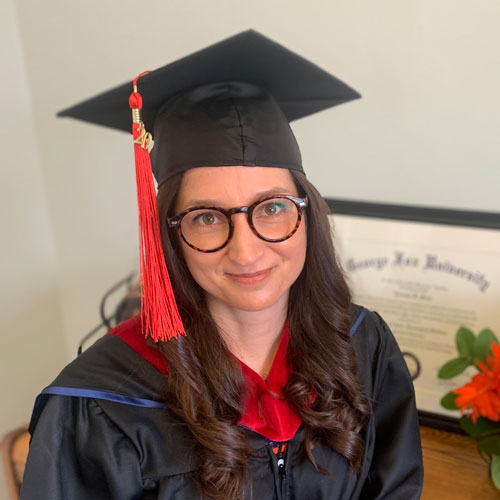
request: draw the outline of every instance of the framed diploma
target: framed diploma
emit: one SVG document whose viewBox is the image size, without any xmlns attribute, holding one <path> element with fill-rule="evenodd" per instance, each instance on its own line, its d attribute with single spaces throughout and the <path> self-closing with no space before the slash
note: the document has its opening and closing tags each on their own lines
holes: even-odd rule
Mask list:
<svg viewBox="0 0 500 500">
<path fill-rule="evenodd" d="M 458 430 L 458 415 L 441 407 L 440 400 L 446 393 L 468 381 L 474 372 L 469 371 L 450 381 L 437 379 L 438 369 L 447 361 L 456 356 L 455 335 L 459 327 L 465 326 L 477 333 L 487 327 L 500 334 L 500 214 L 400 206 L 326 199 L 332 212 L 331 218 L 337 252 L 352 289 L 354 301 L 380 313 L 390 326 L 403 353 L 414 382 L 416 397 L 421 423 L 451 430 Z"/>
</svg>

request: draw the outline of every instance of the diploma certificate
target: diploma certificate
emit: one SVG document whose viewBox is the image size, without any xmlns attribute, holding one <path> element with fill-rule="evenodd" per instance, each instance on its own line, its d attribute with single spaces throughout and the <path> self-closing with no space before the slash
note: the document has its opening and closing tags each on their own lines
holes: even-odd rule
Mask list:
<svg viewBox="0 0 500 500">
<path fill-rule="evenodd" d="M 450 412 L 441 407 L 440 400 L 447 392 L 467 382 L 474 370 L 448 381 L 437 379 L 438 370 L 449 359 L 456 357 L 455 334 L 460 326 L 465 326 L 477 333 L 486 326 L 500 336 L 500 214 L 483 214 L 487 217 L 482 225 L 481 214 L 472 213 L 473 226 L 462 212 L 405 207 L 401 212 L 397 206 L 380 206 L 351 202 L 355 215 L 349 214 L 349 202 L 341 202 L 340 209 L 336 211 L 336 200 L 327 200 L 334 214 L 331 218 L 336 249 L 352 290 L 354 301 L 380 313 L 394 333 L 414 380 L 418 410 L 438 415 L 458 417 L 457 412 Z"/>
</svg>

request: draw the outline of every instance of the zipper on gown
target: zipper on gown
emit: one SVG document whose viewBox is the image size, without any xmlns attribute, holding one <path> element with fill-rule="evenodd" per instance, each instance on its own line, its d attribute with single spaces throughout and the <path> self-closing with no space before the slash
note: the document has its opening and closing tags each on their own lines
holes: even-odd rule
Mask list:
<svg viewBox="0 0 500 500">
<path fill-rule="evenodd" d="M 278 497 L 280 500 L 285 498 L 285 492 L 286 470 L 286 462 L 287 442 L 268 442 L 271 448 L 275 457 L 276 461 L 278 475 L 277 488 Z"/>
</svg>

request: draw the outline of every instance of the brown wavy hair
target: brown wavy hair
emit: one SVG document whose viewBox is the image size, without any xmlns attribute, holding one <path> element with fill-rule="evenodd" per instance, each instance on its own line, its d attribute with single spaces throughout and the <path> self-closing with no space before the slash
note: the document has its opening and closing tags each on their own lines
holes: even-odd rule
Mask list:
<svg viewBox="0 0 500 500">
<path fill-rule="evenodd" d="M 304 451 L 311 462 L 321 473 L 329 473 L 315 462 L 312 453 L 315 444 L 320 440 L 345 457 L 354 474 L 360 470 L 364 449 L 362 430 L 368 421 L 370 412 L 366 397 L 356 376 L 357 365 L 349 334 L 351 323 L 351 296 L 335 254 L 328 217 L 329 209 L 320 194 L 302 173 L 290 171 L 299 193 L 310 200 L 306 213 L 307 229 L 307 254 L 303 270 L 290 290 L 288 313 L 290 332 L 288 355 L 294 372 L 284 389 L 284 395 L 296 412 L 302 417 L 306 431 Z M 196 464 L 194 475 L 200 494 L 207 500 L 241 499 L 249 477 L 248 456 L 250 451 L 243 430 L 236 425 L 243 411 L 244 380 L 240 368 L 230 354 L 207 308 L 204 291 L 193 279 L 185 263 L 177 234 L 166 226 L 166 218 L 175 214 L 176 196 L 184 174 L 178 174 L 162 185 L 158 193 L 158 203 L 164 252 L 179 310 L 188 336 L 157 345 L 170 365 L 166 393 L 166 402 L 194 437 Z M 312 392 L 317 394 L 314 404 L 310 404 Z"/>
</svg>

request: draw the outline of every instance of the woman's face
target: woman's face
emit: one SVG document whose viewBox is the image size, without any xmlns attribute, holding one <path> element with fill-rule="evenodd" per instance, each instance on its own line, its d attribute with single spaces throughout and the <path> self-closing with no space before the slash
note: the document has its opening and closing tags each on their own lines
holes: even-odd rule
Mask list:
<svg viewBox="0 0 500 500">
<path fill-rule="evenodd" d="M 232 239 L 224 248 L 212 253 L 202 253 L 190 247 L 182 241 L 183 253 L 188 267 L 194 279 L 206 292 L 209 306 L 236 309 L 246 311 L 259 311 L 274 307 L 286 307 L 290 288 L 302 270 L 306 254 L 306 225 L 303 220 L 297 232 L 289 239 L 276 243 L 267 242 L 254 235 L 248 223 L 246 214 L 240 213 L 232 216 L 234 231 Z M 299 196 L 291 176 L 287 169 L 256 167 L 203 167 L 189 170 L 185 173 L 179 190 L 176 207 L 177 213 L 194 206 L 216 206 L 227 209 L 251 204 L 264 196 L 278 194 L 286 194 Z"/>
</svg>

